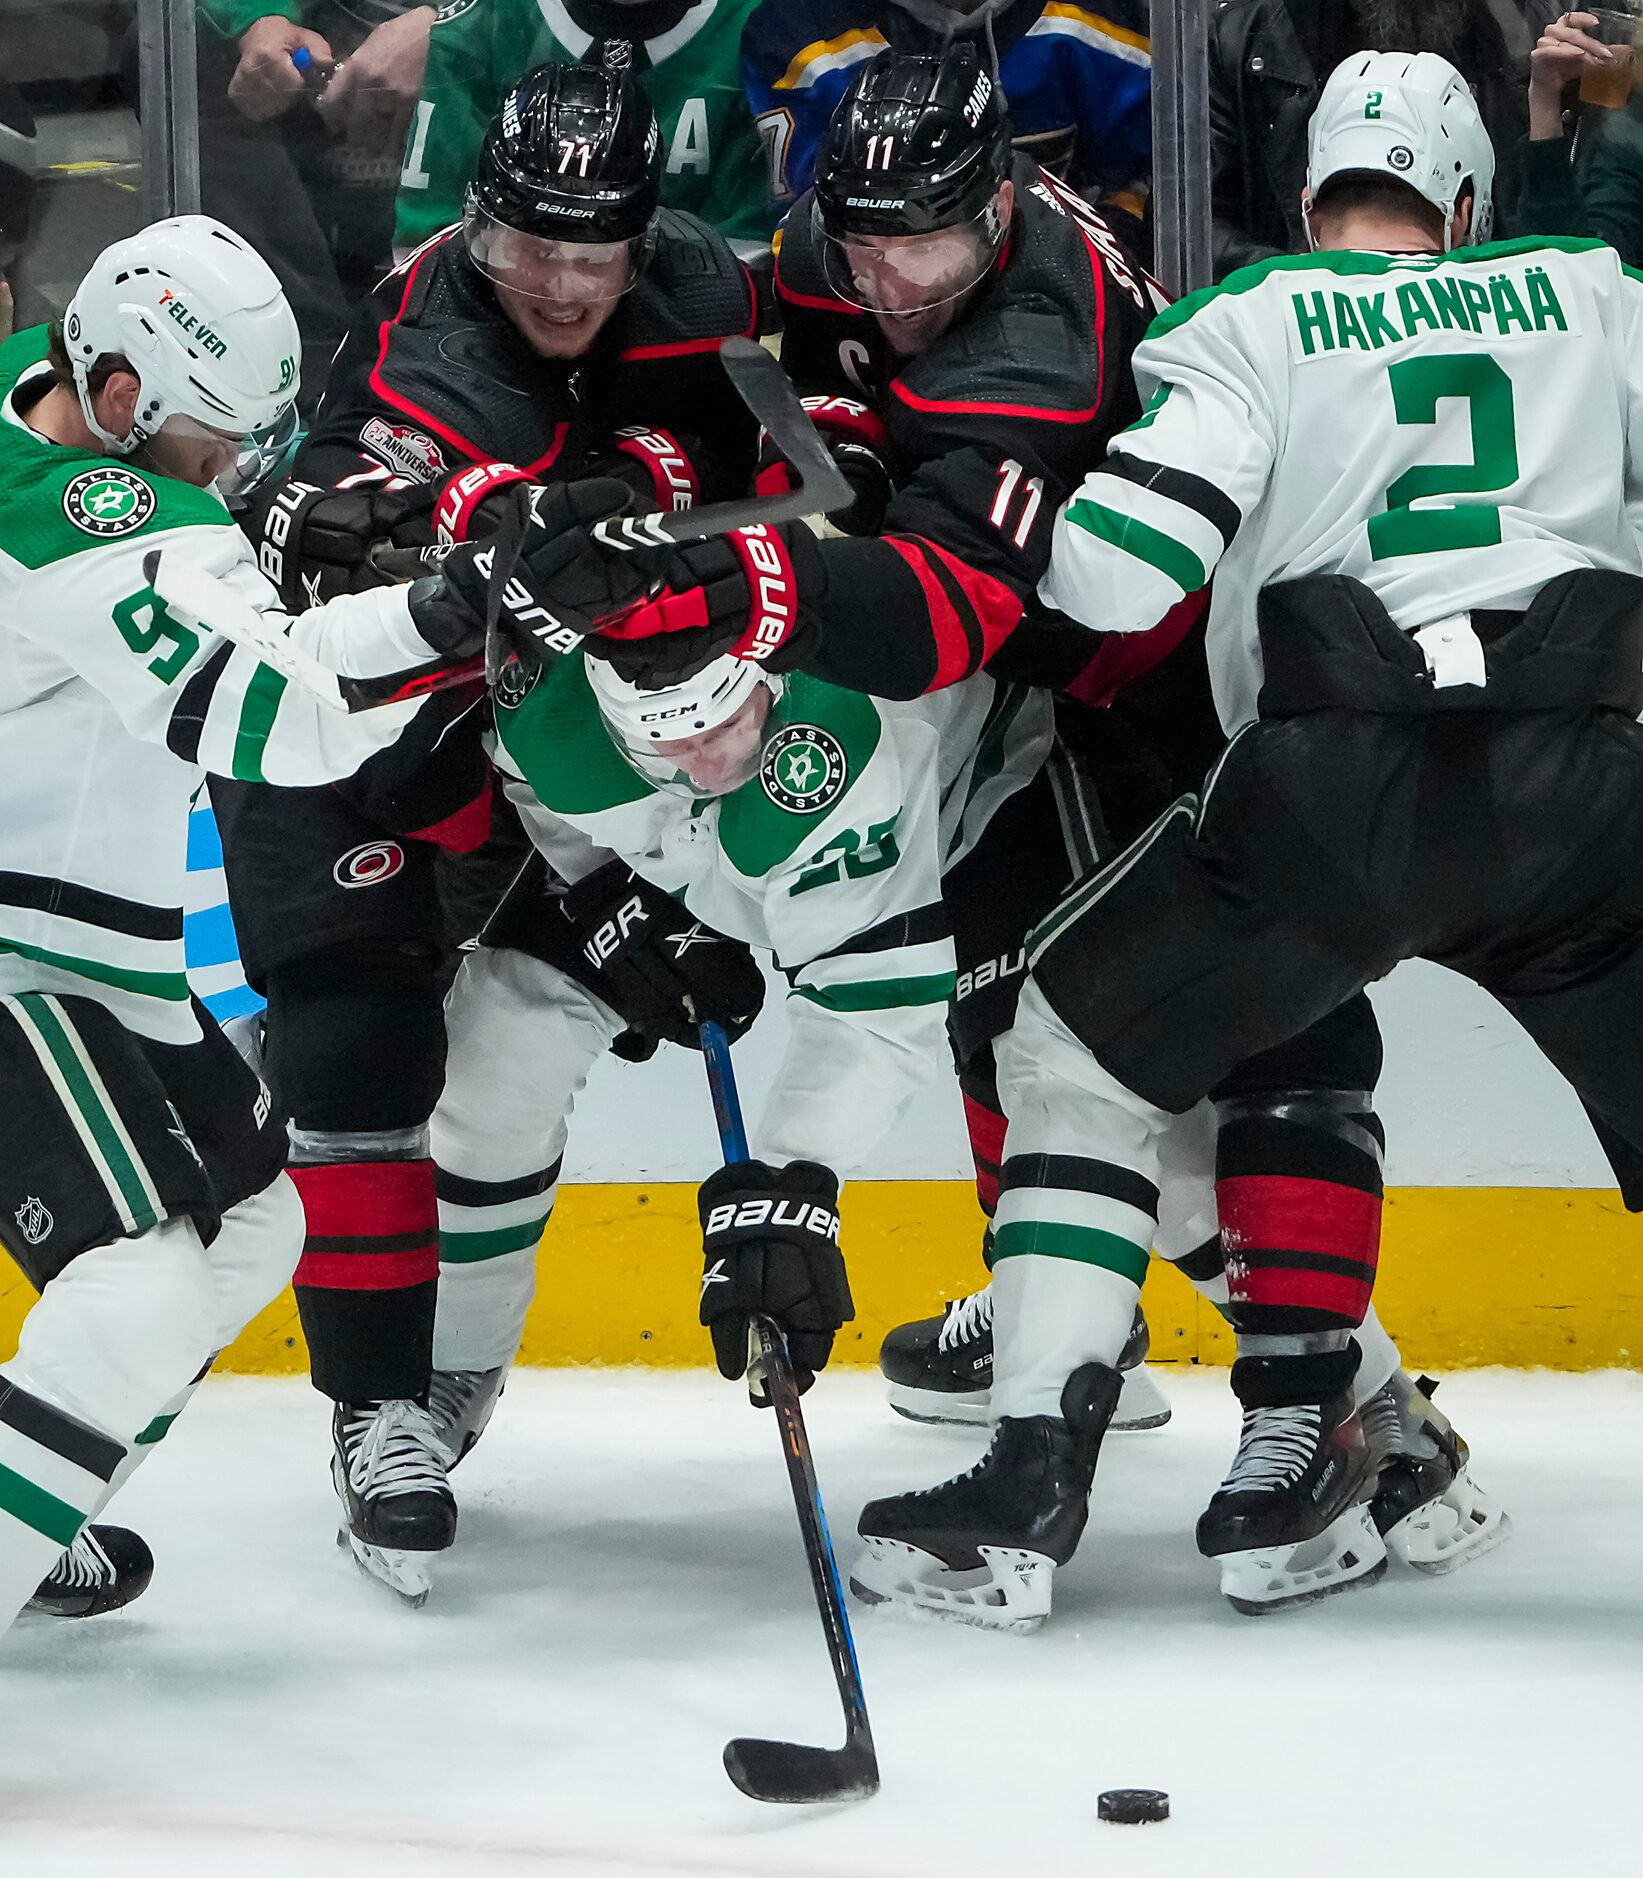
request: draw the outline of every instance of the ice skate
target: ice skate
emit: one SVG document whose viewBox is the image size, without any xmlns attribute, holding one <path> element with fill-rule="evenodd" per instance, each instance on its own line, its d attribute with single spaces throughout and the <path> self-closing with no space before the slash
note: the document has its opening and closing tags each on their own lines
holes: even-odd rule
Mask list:
<svg viewBox="0 0 1643 1878">
<path fill-rule="evenodd" d="M 1371 1584 L 1386 1571 L 1386 1548 L 1366 1505 L 1375 1477 L 1373 1460 L 1349 1394 L 1327 1404 L 1245 1408 L 1237 1456 L 1197 1525 L 1199 1552 L 1219 1562 L 1221 1591 L 1236 1609 L 1250 1616 L 1305 1603 L 1354 1586 Z"/>
<path fill-rule="evenodd" d="M 1389 1549 L 1415 1569 L 1435 1576 L 1453 1571 L 1494 1549 L 1511 1534 L 1509 1516 L 1471 1479 L 1468 1446 L 1431 1399 L 1438 1384 L 1424 1375 L 1417 1383 L 1401 1370 L 1361 1408 L 1362 1426 L 1379 1474 L 1370 1512 Z"/>
<path fill-rule="evenodd" d="M 850 1589 L 866 1603 L 891 1603 L 916 1614 L 938 1616 L 990 1629 L 1025 1631 L 1037 1628 L 1050 1613 L 1053 1568 L 1070 1559 L 1086 1524 L 1088 1496 L 1100 1448 L 1119 1396 L 1121 1381 L 1117 1370 L 1092 1363 L 1074 1372 L 1061 1395 L 1062 1416 L 1003 1417 L 987 1454 L 967 1472 L 933 1488 L 871 1502 L 862 1513 L 858 1528 L 867 1545 L 850 1570 Z"/>
<path fill-rule="evenodd" d="M 448 1469 L 453 1471 L 482 1435 L 506 1386 L 507 1369 L 506 1365 L 486 1370 L 433 1371 L 429 1391 L 429 1410 Z"/>
<path fill-rule="evenodd" d="M 982 1425 L 990 1421 L 990 1395 L 993 1361 L 993 1299 L 990 1285 L 948 1304 L 940 1316 L 909 1322 L 890 1331 L 881 1347 L 880 1367 L 889 1384 L 887 1395 L 891 1407 L 908 1419 L 922 1422 Z M 1130 1337 L 1117 1365 L 1125 1379 L 1112 1431 L 1125 1431 L 1160 1427 L 1170 1420 L 1170 1404 L 1145 1364 L 1149 1340 L 1145 1320 L 1138 1306 Z"/>
<path fill-rule="evenodd" d="M 149 1547 L 139 1535 L 118 1525 L 87 1525 L 65 1551 L 25 1607 L 26 1611 L 62 1618 L 92 1617 L 120 1609 L 140 1598 L 152 1579 L 154 1563 Z"/>
<path fill-rule="evenodd" d="M 416 1608 L 425 1602 L 430 1590 L 432 1560 L 454 1542 L 457 1514 L 455 1501 L 446 1480 L 447 1467 L 436 1423 L 426 1409 L 406 1399 L 336 1407 L 332 1478 L 346 1515 L 338 1535 L 339 1547 L 350 1550 L 361 1570 Z"/>
</svg>

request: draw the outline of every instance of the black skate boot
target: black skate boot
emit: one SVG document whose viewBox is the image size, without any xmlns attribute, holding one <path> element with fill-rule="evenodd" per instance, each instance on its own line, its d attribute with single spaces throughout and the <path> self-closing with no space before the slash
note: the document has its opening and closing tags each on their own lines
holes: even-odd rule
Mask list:
<svg viewBox="0 0 1643 1878">
<path fill-rule="evenodd" d="M 24 1608 L 29 1612 L 64 1618 L 83 1618 L 118 1610 L 137 1600 L 149 1586 L 155 1565 L 150 1549 L 137 1533 L 115 1525 L 87 1525 L 65 1551 Z"/>
<path fill-rule="evenodd" d="M 435 1424 L 427 1409 L 403 1399 L 335 1407 L 332 1480 L 346 1517 L 338 1535 L 338 1546 L 350 1550 L 362 1570 L 416 1608 L 430 1595 L 432 1557 L 453 1544 L 457 1520 L 456 1503 L 447 1482 L 447 1464 Z"/>
<path fill-rule="evenodd" d="M 1095 1465 L 1122 1386 L 1118 1370 L 1091 1363 L 1072 1373 L 1061 1395 L 1062 1416 L 1005 1417 L 998 1422 L 988 1453 L 966 1473 L 935 1487 L 868 1503 L 857 1526 L 867 1545 L 851 1571 L 850 1588 L 863 1602 L 884 1603 L 994 1629 L 1025 1631 L 1038 1627 L 1050 1613 L 1052 1570 L 1070 1558 L 1084 1530 Z"/>
<path fill-rule="evenodd" d="M 1511 1531 L 1509 1516 L 1470 1478 L 1468 1446 L 1431 1399 L 1438 1383 L 1424 1375 L 1416 1382 L 1400 1369 L 1360 1410 L 1364 1431 L 1378 1474 L 1370 1513 L 1388 1548 L 1416 1570 L 1439 1576 L 1474 1561 L 1504 1541 Z"/>
<path fill-rule="evenodd" d="M 505 1387 L 508 1370 L 506 1365 L 486 1370 L 433 1371 L 430 1384 L 429 1410 L 449 1470 L 454 1470 L 483 1434 Z"/>
<path fill-rule="evenodd" d="M 990 1395 L 993 1361 L 993 1301 L 990 1285 L 944 1307 L 943 1314 L 895 1327 L 882 1343 L 879 1361 L 891 1407 L 906 1418 L 927 1423 L 986 1424 L 990 1419 Z M 1160 1427 L 1170 1420 L 1170 1405 L 1145 1363 L 1150 1338 L 1143 1314 L 1138 1306 L 1131 1332 L 1118 1363 L 1125 1384 L 1110 1430 L 1127 1431 Z"/>
<path fill-rule="evenodd" d="M 1245 1407 L 1238 1452 L 1229 1473 L 1197 1523 L 1199 1552 L 1220 1562 L 1220 1590 L 1238 1611 L 1252 1615 L 1309 1602 L 1351 1586 L 1372 1584 L 1386 1569 L 1386 1549 L 1365 1505 L 1375 1479 L 1374 1466 L 1349 1391 L 1327 1404 Z"/>
</svg>

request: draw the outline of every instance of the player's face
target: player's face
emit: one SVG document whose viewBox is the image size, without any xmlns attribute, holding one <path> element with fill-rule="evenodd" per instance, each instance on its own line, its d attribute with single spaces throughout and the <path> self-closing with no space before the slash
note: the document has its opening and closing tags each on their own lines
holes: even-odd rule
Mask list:
<svg viewBox="0 0 1643 1878">
<path fill-rule="evenodd" d="M 751 780 L 757 768 L 772 695 L 768 687 L 761 683 L 732 717 L 712 730 L 690 737 L 649 744 L 649 751 L 674 763 L 704 795 L 726 795 Z"/>
<path fill-rule="evenodd" d="M 893 350 L 905 356 L 922 352 L 953 325 L 966 296 L 985 277 L 1001 246 L 1013 199 L 1013 187 L 1007 180 L 987 209 L 973 220 L 918 235 L 863 235 L 824 240 L 824 265 L 829 277 L 848 300 L 872 312 Z"/>
<path fill-rule="evenodd" d="M 247 439 L 184 416 L 170 416 L 137 453 L 159 473 L 201 488 L 208 487 L 235 469 Z"/>
<path fill-rule="evenodd" d="M 634 280 L 640 258 L 637 242 L 586 243 L 544 239 L 479 216 L 471 220 L 466 235 L 470 257 L 492 282 L 504 311 L 534 350 L 546 358 L 569 359 L 585 355 Z"/>
</svg>

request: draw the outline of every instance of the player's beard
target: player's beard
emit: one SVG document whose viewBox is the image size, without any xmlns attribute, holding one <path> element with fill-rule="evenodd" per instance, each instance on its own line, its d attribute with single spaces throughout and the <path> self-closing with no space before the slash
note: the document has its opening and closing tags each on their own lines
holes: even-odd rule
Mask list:
<svg viewBox="0 0 1643 1878">
<path fill-rule="evenodd" d="M 1473 0 L 1353 0 L 1366 46 L 1372 50 L 1421 52 L 1428 51 L 1451 56 L 1468 23 L 1473 10 Z"/>
</svg>

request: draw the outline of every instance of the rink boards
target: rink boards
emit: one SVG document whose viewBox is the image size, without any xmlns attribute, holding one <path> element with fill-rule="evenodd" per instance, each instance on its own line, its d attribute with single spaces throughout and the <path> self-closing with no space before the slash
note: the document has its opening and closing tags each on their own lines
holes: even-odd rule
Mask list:
<svg viewBox="0 0 1643 1878">
<path fill-rule="evenodd" d="M 1411 1367 L 1451 1369 L 1495 1364 L 1575 1370 L 1643 1366 L 1643 1274 L 1637 1254 L 1637 1228 L 1612 1191 L 1559 1188 L 1407 1188 L 1389 1193 L 1377 1305 Z M 699 1245 L 694 1185 L 662 1183 L 643 1185 L 566 1185 L 540 1251 L 538 1296 L 528 1321 L 522 1357 L 527 1363 L 700 1366 L 711 1361 L 705 1334 L 696 1321 Z M 979 1284 L 980 1217 L 970 1185 L 956 1181 L 866 1181 L 848 1186 L 842 1208 L 858 1317 L 840 1337 L 839 1360 L 871 1365 L 885 1330 Z M 1171 1269 L 1155 1266 L 1144 1293 L 1156 1361 L 1226 1363 L 1231 1361 L 1231 1339 L 1221 1318 Z M 218 1367 L 246 1373 L 291 1374 L 307 1368 L 295 1305 L 288 1291 L 249 1327 Z M 9 1354 L 32 1293 L 8 1261 L 0 1271 L 0 1356 Z"/>
<path fill-rule="evenodd" d="M 1637 1258 L 1637 1230 L 1613 1190 L 1570 1186 L 1470 1186 L 1398 1186 L 1389 1190 L 1377 1306 L 1411 1366 L 1451 1369 L 1495 1364 L 1575 1370 L 1643 1366 L 1643 1262 Z M 696 1320 L 699 1247 L 694 1184 L 671 1180 L 618 1184 L 566 1182 L 540 1252 L 538 1296 L 528 1320 L 521 1360 L 533 1364 L 700 1366 L 710 1362 L 707 1340 Z M 842 1207 L 857 1319 L 840 1335 L 839 1361 L 872 1365 L 884 1333 L 897 1322 L 928 1314 L 981 1283 L 980 1216 L 971 1184 L 965 1180 L 883 1179 L 850 1182 Z M 261 1006 L 240 970 L 214 821 L 203 802 L 191 816 L 185 930 L 191 983 L 221 1021 Z M 1172 1269 L 1155 1266 L 1145 1293 L 1154 1361 L 1230 1364 L 1233 1344 L 1225 1323 Z M 219 1367 L 243 1373 L 299 1374 L 308 1366 L 294 1302 L 287 1291 L 226 1352 Z M 9 1261 L 0 1260 L 0 1356 L 9 1355 L 33 1293 Z"/>
</svg>

